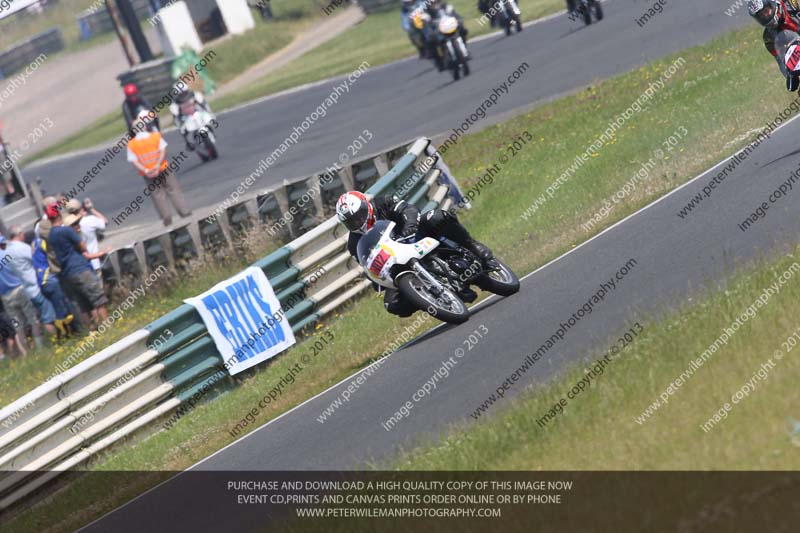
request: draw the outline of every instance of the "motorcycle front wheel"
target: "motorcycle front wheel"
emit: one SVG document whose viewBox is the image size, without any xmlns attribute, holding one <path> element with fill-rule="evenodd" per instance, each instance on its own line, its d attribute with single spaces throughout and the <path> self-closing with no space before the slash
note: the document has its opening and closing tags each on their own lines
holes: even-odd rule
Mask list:
<svg viewBox="0 0 800 533">
<path fill-rule="evenodd" d="M 207 137 L 204 142 L 207 154 L 213 160 L 218 158 L 218 150 L 215 141 L 208 137 Z"/>
<path fill-rule="evenodd" d="M 438 296 L 432 292 L 430 287 L 412 272 L 401 276 L 396 282 L 399 291 L 413 306 L 444 322 L 452 324 L 461 324 L 469 320 L 469 311 L 463 301 L 450 290 L 446 288 Z"/>
</svg>

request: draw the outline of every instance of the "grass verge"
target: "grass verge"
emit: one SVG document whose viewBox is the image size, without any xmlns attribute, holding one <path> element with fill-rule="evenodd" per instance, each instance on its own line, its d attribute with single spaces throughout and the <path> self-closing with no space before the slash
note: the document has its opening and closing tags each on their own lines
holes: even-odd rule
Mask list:
<svg viewBox="0 0 800 533">
<path fill-rule="evenodd" d="M 83 13 L 86 9 L 97 4 L 97 0 L 63 0 L 57 3 L 49 5 L 42 13 L 33 13 L 22 15 L 17 14 L 0 20 L 0 34 L 2 38 L 0 42 L 0 50 L 55 27 L 60 28 L 67 49 L 72 49 L 102 42 L 105 33 L 85 41 L 81 41 L 77 17 Z"/>
<path fill-rule="evenodd" d="M 765 263 L 732 279 L 727 286 L 695 304 L 649 325 L 620 352 L 586 390 L 571 400 L 566 396 L 592 366 L 592 362 L 567 372 L 562 377 L 524 393 L 512 401 L 513 406 L 451 435 L 435 445 L 414 450 L 391 467 L 415 470 L 800 470 L 800 431 L 796 431 L 793 417 L 800 419 L 796 396 L 800 366 L 794 334 L 800 332 L 800 275 L 800 247 L 791 255 Z M 786 272 L 789 278 L 763 307 L 755 301 Z M 727 329 L 734 332 L 727 344 L 718 343 L 699 368 L 695 362 Z M 541 420 L 563 398 L 568 403 L 553 420 Z M 678 388 L 670 384 L 683 373 L 689 377 Z M 742 316 L 742 327 L 732 326 Z M 703 426 L 716 415 L 718 421 Z M 593 361 L 606 353 L 594 353 Z M 753 387 L 740 392 L 748 382 Z"/>
<path fill-rule="evenodd" d="M 688 130 L 684 141 L 659 161 L 646 185 L 627 197 L 595 230 L 601 230 L 743 146 L 750 132 L 772 119 L 791 100 L 778 82 L 765 85 L 762 81 L 775 79 L 774 65 L 764 55 L 756 28 L 727 33 L 707 44 L 602 83 L 461 139 L 457 146 L 447 151 L 445 158 L 466 189 L 474 185 L 514 139 L 527 131 L 534 140 L 508 162 L 474 201 L 475 209 L 462 215 L 466 225 L 520 273 L 528 272 L 588 238 L 581 225 L 616 191 L 626 183 L 652 151 L 681 125 Z M 234 390 L 212 402 L 199 406 L 173 426 L 97 462 L 96 470 L 120 470 L 181 470 L 234 440 L 229 431 L 308 349 L 307 341 L 297 345 Z M 368 364 L 374 356 L 388 347 L 407 323 L 384 313 L 379 298 L 370 297 L 360 302 L 358 312 L 347 312 L 318 326 L 334 335 L 334 340 L 272 408 L 261 411 L 251 430 Z M 155 480 L 143 477 L 128 485 L 94 492 L 79 480 L 64 491 L 20 514 L 10 525 L 19 531 L 66 530 L 83 524 L 151 486 Z M 609 143 L 557 192 L 558 196 L 524 221 L 520 216 L 529 206 L 607 126 L 608 122 L 626 109 L 680 55 L 686 63 L 649 102 L 649 108 L 633 116 Z M 736 102 L 737 113 L 731 113 L 731 102 Z M 379 337 L 364 332 L 385 332 Z"/>
</svg>

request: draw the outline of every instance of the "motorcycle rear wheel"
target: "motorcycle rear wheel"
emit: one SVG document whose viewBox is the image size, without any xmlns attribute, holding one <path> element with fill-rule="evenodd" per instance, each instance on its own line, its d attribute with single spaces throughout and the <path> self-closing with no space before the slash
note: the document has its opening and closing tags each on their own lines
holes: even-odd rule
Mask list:
<svg viewBox="0 0 800 533">
<path fill-rule="evenodd" d="M 438 297 L 429 291 L 426 285 L 414 273 L 408 273 L 401 276 L 396 282 L 399 291 L 413 306 L 444 322 L 452 324 L 461 324 L 467 321 L 470 315 L 467 306 L 451 290 L 447 289 Z"/>
<path fill-rule="evenodd" d="M 603 19 L 604 15 L 603 10 L 599 1 L 595 1 L 595 16 L 597 21 L 599 21 Z"/>
</svg>

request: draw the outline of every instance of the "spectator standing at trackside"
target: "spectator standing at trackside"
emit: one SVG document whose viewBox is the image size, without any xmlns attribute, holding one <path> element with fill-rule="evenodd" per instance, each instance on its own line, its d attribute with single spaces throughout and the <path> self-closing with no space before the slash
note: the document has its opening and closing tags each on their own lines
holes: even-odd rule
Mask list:
<svg viewBox="0 0 800 533">
<path fill-rule="evenodd" d="M 9 228 L 9 242 L 4 236 L 0 236 L 0 250 L 6 253 L 8 260 L 7 268 L 21 281 L 26 295 L 38 310 L 40 320 L 49 334 L 55 335 L 54 323 L 56 318 L 54 309 L 51 302 L 43 295 L 37 281 L 33 261 L 31 246 L 24 241 L 24 232 L 21 227 L 16 225 Z"/>
<path fill-rule="evenodd" d="M 66 201 L 51 196 L 44 199 L 45 213 L 42 219 L 36 224 L 35 235 L 41 239 L 41 247 L 46 255 L 49 267 L 49 279 L 55 278 L 56 283 L 46 288 L 42 285 L 42 290 L 50 298 L 56 309 L 57 317 L 59 316 L 59 307 L 54 301 L 58 299 L 58 295 L 63 296 L 67 303 L 66 307 L 70 310 L 66 321 L 73 330 L 82 331 L 88 328 L 88 315 L 83 315 L 79 312 L 80 308 L 71 298 L 65 289 L 64 283 L 60 276 L 61 267 L 54 249 L 48 245 L 48 238 L 53 225 L 53 221 L 60 216 L 60 206 L 65 205 Z M 50 293 L 57 292 L 55 296 Z"/>
<path fill-rule="evenodd" d="M 102 213 L 93 208 L 91 200 L 87 198 L 83 204 L 76 199 L 72 199 L 67 202 L 66 207 L 67 212 L 81 217 L 80 222 L 80 232 L 86 244 L 88 254 L 97 254 L 99 251 L 99 237 L 106 228 L 108 220 Z M 91 266 L 102 283 L 102 273 L 101 271 L 102 263 L 100 259 L 96 258 L 90 260 Z M 88 201 L 88 208 L 85 206 Z"/>
<path fill-rule="evenodd" d="M 86 256 L 86 245 L 76 229 L 79 225 L 80 216 L 67 213 L 63 218 L 59 212 L 53 222 L 47 240 L 48 250 L 52 248 L 62 269 L 59 278 L 63 285 L 64 290 L 76 301 L 84 313 L 91 315 L 97 328 L 108 316 L 107 306 L 108 299 L 99 280 L 93 270 L 88 260 L 105 255 L 107 251 L 100 252 Z"/>
<path fill-rule="evenodd" d="M 42 218 L 37 223 L 34 228 L 35 237 L 39 237 L 46 242 L 49 236 L 50 231 L 52 228 L 52 222 L 59 214 L 59 205 L 55 197 L 49 196 L 44 199 L 44 213 Z M 51 275 L 58 275 L 61 269 L 54 251 L 54 250 L 44 247 L 47 256 L 50 268 Z"/>
<path fill-rule="evenodd" d="M 0 300 L 0 360 L 5 359 L 5 352 L 11 353 L 16 346 L 22 357 L 26 356 L 27 352 L 22 345 L 17 330 L 17 325 L 13 319 L 7 314 Z"/>
<path fill-rule="evenodd" d="M 4 307 L 21 332 L 19 339 L 19 344 L 23 351 L 28 351 L 26 330 L 29 325 L 35 341 L 38 346 L 43 344 L 37 321 L 35 308 L 23 289 L 22 282 L 5 266 L 0 266 L 0 298 Z"/>
<path fill-rule="evenodd" d="M 34 226 L 34 234 L 38 237 L 40 234 L 41 229 L 45 224 L 49 231 L 48 207 L 54 204 L 56 204 L 57 200 L 54 196 L 48 196 L 43 199 L 43 213 L 40 219 L 39 218 Z"/>
<path fill-rule="evenodd" d="M 144 178 L 145 183 L 152 189 L 151 194 L 156 208 L 165 226 L 170 226 L 172 222 L 171 212 L 166 200 L 167 195 L 180 216 L 187 217 L 193 214 L 187 207 L 177 179 L 166 161 L 166 152 L 167 144 L 158 130 L 155 133 L 142 128 L 128 143 L 127 158 Z M 146 123 L 148 119 L 147 113 L 140 113 L 138 120 Z"/>
<path fill-rule="evenodd" d="M 46 251 L 46 241 L 40 236 L 36 236 L 32 244 L 33 251 L 32 258 L 38 284 L 42 293 L 51 303 L 54 309 L 55 315 L 55 326 L 61 335 L 66 336 L 74 319 L 70 304 L 66 298 L 60 285 L 58 275 L 51 272 L 50 265 Z"/>
</svg>

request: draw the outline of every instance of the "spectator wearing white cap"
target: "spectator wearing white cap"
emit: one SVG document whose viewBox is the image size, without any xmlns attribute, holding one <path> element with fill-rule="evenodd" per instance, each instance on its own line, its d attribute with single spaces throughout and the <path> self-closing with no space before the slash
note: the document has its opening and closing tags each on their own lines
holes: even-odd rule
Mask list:
<svg viewBox="0 0 800 533">
<path fill-rule="evenodd" d="M 81 217 L 79 225 L 81 236 L 86 244 L 87 254 L 92 256 L 96 256 L 100 250 L 99 247 L 99 237 L 106 228 L 108 220 L 104 215 L 94 208 L 89 197 L 82 203 L 76 199 L 72 199 L 67 202 L 66 207 L 67 212 Z M 90 260 L 93 269 L 98 276 L 102 282 L 102 273 L 101 271 L 102 263 L 100 259 L 96 257 Z"/>
</svg>

